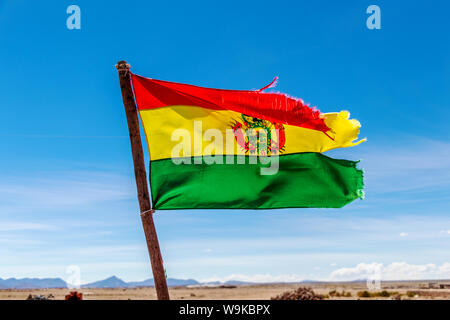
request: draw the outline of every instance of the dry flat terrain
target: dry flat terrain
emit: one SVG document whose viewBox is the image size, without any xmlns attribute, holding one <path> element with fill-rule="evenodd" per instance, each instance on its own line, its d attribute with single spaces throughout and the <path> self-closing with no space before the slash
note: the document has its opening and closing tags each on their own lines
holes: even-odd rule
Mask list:
<svg viewBox="0 0 450 320">
<path fill-rule="evenodd" d="M 188 300 L 209 299 L 215 300 L 222 299 L 237 299 L 241 300 L 252 299 L 268 299 L 288 291 L 292 291 L 300 287 L 310 287 L 318 294 L 324 295 L 326 299 L 446 299 L 450 299 L 450 286 L 442 286 L 445 288 L 439 288 L 441 284 L 450 284 L 450 281 L 431 282 L 425 281 L 404 281 L 400 282 L 381 282 L 381 289 L 373 291 L 368 290 L 365 282 L 327 283 L 283 284 L 251 285 L 242 285 L 232 288 L 210 287 L 176 287 L 170 288 L 171 299 L 184 299 Z M 135 300 L 156 299 L 154 288 L 150 287 L 143 288 L 93 289 L 84 288 L 77 291 L 83 292 L 83 298 L 89 300 L 107 300 L 114 299 L 119 300 L 128 299 Z M 37 289 L 33 290 L 25 289 L 20 290 L 14 289 L 2 289 L 0 293 L 0 299 L 14 299 L 25 300 L 29 294 L 47 296 L 51 293 L 56 300 L 64 299 L 65 295 L 69 293 L 70 289 Z"/>
</svg>

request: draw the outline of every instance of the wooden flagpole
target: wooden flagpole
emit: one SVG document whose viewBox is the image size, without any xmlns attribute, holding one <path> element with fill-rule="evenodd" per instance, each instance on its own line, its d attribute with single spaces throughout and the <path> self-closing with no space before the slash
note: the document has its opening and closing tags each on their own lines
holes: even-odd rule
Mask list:
<svg viewBox="0 0 450 320">
<path fill-rule="evenodd" d="M 131 76 L 129 71 L 130 65 L 123 61 L 119 61 L 116 66 L 118 72 L 123 101 L 126 113 L 131 145 L 137 190 L 141 216 L 152 268 L 155 287 L 158 299 L 161 300 L 170 300 L 158 239 L 154 224 L 153 217 L 154 210 L 151 208 L 142 146 L 139 127 L 139 121 L 134 96 L 131 85 Z"/>
</svg>

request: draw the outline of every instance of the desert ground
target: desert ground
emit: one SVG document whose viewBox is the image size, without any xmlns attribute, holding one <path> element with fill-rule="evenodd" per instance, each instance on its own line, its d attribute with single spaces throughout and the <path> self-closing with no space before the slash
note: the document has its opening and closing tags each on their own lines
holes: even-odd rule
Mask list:
<svg viewBox="0 0 450 320">
<path fill-rule="evenodd" d="M 316 294 L 323 295 L 325 299 L 399 299 L 403 300 L 412 299 L 450 299 L 450 281 L 398 281 L 396 282 L 381 282 L 381 289 L 368 290 L 366 282 L 326 283 L 273 284 L 249 285 L 242 285 L 227 287 L 174 287 L 170 288 L 171 299 L 200 300 L 204 299 L 219 300 L 235 299 L 240 300 L 250 300 L 269 299 L 287 291 L 293 291 L 300 287 L 308 287 L 313 289 Z M 151 287 L 137 288 L 96 289 L 88 288 L 77 289 L 83 294 L 83 300 L 147 300 L 156 299 L 155 289 Z M 51 293 L 55 300 L 63 300 L 66 294 L 74 290 L 66 289 L 1 289 L 0 294 L 0 299 L 15 300 L 24 300 L 30 295 L 41 295 L 48 297 Z"/>
</svg>

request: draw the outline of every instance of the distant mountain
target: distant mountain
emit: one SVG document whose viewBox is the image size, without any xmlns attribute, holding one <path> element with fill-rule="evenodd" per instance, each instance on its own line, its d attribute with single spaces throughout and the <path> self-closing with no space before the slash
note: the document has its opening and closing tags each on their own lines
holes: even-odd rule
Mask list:
<svg viewBox="0 0 450 320">
<path fill-rule="evenodd" d="M 83 288 L 124 288 L 128 287 L 128 283 L 115 276 L 110 276 L 112 277 L 106 278 L 106 279 L 82 285 Z"/>
<path fill-rule="evenodd" d="M 128 282 L 128 287 L 149 287 L 154 286 L 154 280 L 151 278 L 146 280 L 133 282 Z"/>
<path fill-rule="evenodd" d="M 248 285 L 269 284 L 291 284 L 312 283 L 319 283 L 322 281 L 311 280 L 307 280 L 288 282 L 254 282 L 244 281 L 234 280 L 230 280 L 225 282 L 216 281 L 204 282 L 199 284 L 199 285 L 204 286 L 214 286 L 229 285 L 233 285 L 237 286 L 242 285 Z"/>
<path fill-rule="evenodd" d="M 321 283 L 324 281 L 314 280 L 310 280 L 306 279 L 298 282 L 299 283 Z"/>
<path fill-rule="evenodd" d="M 234 280 L 229 280 L 222 284 L 227 285 L 241 285 L 254 284 L 254 283 L 242 281 Z"/>
<path fill-rule="evenodd" d="M 0 289 L 27 289 L 31 288 L 35 289 L 50 288 L 67 288 L 67 283 L 63 280 L 59 278 L 29 278 L 15 279 L 17 278 L 1 279 L 0 277 Z"/>
<path fill-rule="evenodd" d="M 196 285 L 200 284 L 199 282 L 193 279 L 181 279 L 167 278 L 168 287 L 169 286 L 181 286 Z"/>
<path fill-rule="evenodd" d="M 68 284 L 63 280 L 59 278 L 26 278 L 18 279 L 14 278 L 4 279 L 0 278 L 0 289 L 31 289 L 54 288 L 69 288 Z M 154 281 L 152 278 L 142 281 L 126 282 L 115 276 L 113 276 L 105 279 L 82 285 L 81 288 L 122 288 L 145 287 L 150 287 L 154 286 Z M 197 285 L 201 283 L 193 279 L 183 279 L 167 278 L 167 282 L 168 286 L 180 286 Z"/>
<path fill-rule="evenodd" d="M 222 282 L 218 281 L 211 281 L 209 282 L 204 282 L 200 284 L 202 285 L 211 286 L 215 286 L 223 284 Z"/>
<path fill-rule="evenodd" d="M 154 280 L 151 278 L 146 280 L 140 281 L 130 282 L 126 282 L 115 276 L 111 277 L 103 280 L 90 283 L 84 285 L 81 287 L 90 288 L 124 288 L 141 287 L 145 287 L 154 286 Z M 190 279 L 181 279 L 167 278 L 167 286 L 180 286 L 195 285 L 200 283 L 196 280 Z"/>
</svg>

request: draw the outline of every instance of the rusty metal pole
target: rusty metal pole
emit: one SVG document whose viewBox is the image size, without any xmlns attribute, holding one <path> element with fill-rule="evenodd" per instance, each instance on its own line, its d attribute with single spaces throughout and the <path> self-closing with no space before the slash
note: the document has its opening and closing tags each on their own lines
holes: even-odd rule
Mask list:
<svg viewBox="0 0 450 320">
<path fill-rule="evenodd" d="M 154 224 L 153 217 L 154 210 L 151 208 L 142 146 L 139 127 L 139 121 L 135 102 L 131 84 L 131 76 L 129 71 L 130 65 L 123 61 L 119 61 L 116 66 L 118 72 L 123 101 L 126 113 L 132 152 L 137 190 L 141 216 L 152 268 L 155 287 L 158 299 L 161 300 L 170 300 L 158 239 Z"/>
</svg>

